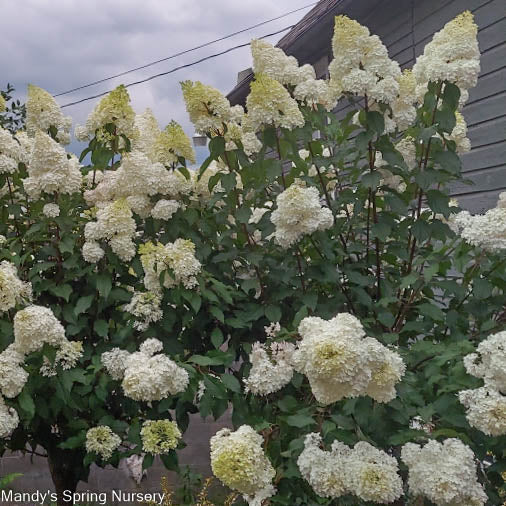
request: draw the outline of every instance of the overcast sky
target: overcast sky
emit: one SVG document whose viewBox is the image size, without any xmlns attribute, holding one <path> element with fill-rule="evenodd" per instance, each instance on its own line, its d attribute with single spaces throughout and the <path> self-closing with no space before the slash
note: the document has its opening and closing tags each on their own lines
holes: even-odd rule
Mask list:
<svg viewBox="0 0 506 506">
<path fill-rule="evenodd" d="M 16 88 L 16 94 L 24 98 L 28 82 L 40 86 L 54 94 L 136 67 L 231 33 L 308 4 L 311 0 L 96 0 L 0 0 L 0 28 L 2 35 L 0 57 L 1 89 L 10 81 Z M 128 89 L 136 113 L 150 106 L 163 128 L 172 118 L 182 124 L 188 135 L 194 134 L 187 116 L 179 85 L 180 80 L 199 80 L 226 93 L 236 84 L 237 72 L 251 66 L 249 46 L 197 65 Z M 245 42 L 262 35 L 273 32 L 297 22 L 310 8 L 226 40 L 134 73 L 58 98 L 58 103 L 63 104 L 113 88 L 122 83 L 132 82 Z M 82 124 L 98 99 L 63 109 L 72 116 L 75 124 Z M 267 39 L 274 44 L 283 34 Z"/>
</svg>

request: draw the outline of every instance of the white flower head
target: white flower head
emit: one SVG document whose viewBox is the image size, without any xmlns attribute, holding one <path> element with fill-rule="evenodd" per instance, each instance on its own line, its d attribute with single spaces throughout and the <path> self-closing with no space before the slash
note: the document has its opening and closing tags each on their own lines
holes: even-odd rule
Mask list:
<svg viewBox="0 0 506 506">
<path fill-rule="evenodd" d="M 293 368 L 291 364 L 291 357 L 295 349 L 293 344 L 285 342 L 273 342 L 270 347 L 270 355 L 265 346 L 256 341 L 253 346 L 249 359 L 252 365 L 249 375 L 244 381 L 247 393 L 249 391 L 256 395 L 266 395 L 278 391 L 291 381 L 293 374 Z"/>
<path fill-rule="evenodd" d="M 294 183 L 278 196 L 276 200 L 277 208 L 271 213 L 271 221 L 276 227 L 275 236 L 275 240 L 281 247 L 285 249 L 296 243 L 305 235 L 309 235 L 318 230 L 325 230 L 332 226 L 333 219 L 331 210 L 321 205 L 319 191 L 314 187 L 307 187 L 303 181 L 295 179 Z"/>
<path fill-rule="evenodd" d="M 14 318 L 14 330 L 15 344 L 20 352 L 26 354 L 42 349 L 43 345 L 46 343 L 58 348 L 66 341 L 65 331 L 62 325 L 54 315 L 51 309 L 41 306 L 31 305 L 24 309 L 17 312 Z"/>
<path fill-rule="evenodd" d="M 424 446 L 412 443 L 408 443 L 403 446 L 401 452 L 401 458 L 409 469 L 408 483 L 410 491 L 413 495 L 423 495 L 439 506 L 445 506 L 449 504 L 457 506 L 482 506 L 487 502 L 487 497 L 477 479 L 475 459 L 473 451 L 458 439 L 450 438 L 441 443 L 435 440 L 431 440 Z"/>
<path fill-rule="evenodd" d="M 86 452 L 93 452 L 100 456 L 105 460 L 108 460 L 121 443 L 121 438 L 116 434 L 107 426 L 98 426 L 88 430 L 86 436 Z"/>
<path fill-rule="evenodd" d="M 211 467 L 214 475 L 227 486 L 242 493 L 250 505 L 260 506 L 262 500 L 276 494 L 272 482 L 275 475 L 275 470 L 262 449 L 263 438 L 255 432 L 253 428 L 247 425 L 243 425 L 233 433 L 228 429 L 221 429 L 210 439 L 211 455 Z"/>
</svg>

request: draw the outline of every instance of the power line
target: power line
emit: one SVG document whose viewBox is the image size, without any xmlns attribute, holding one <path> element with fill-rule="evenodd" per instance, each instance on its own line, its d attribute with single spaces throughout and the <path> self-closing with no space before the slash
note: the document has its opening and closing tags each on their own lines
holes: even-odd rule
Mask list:
<svg viewBox="0 0 506 506">
<path fill-rule="evenodd" d="M 278 16 L 259 23 L 219 38 L 194 47 L 174 54 L 169 56 L 146 64 L 123 72 L 118 74 L 95 81 L 69 90 L 53 95 L 55 97 L 62 96 L 89 87 L 105 82 L 154 65 L 174 58 L 213 44 L 227 39 L 250 30 L 264 25 L 283 18 L 294 13 L 312 6 L 319 2 L 313 2 L 311 3 Z"/>
<path fill-rule="evenodd" d="M 144 79 L 126 84 L 125 87 L 129 87 L 144 83 L 153 79 L 170 74 L 182 69 L 187 68 L 211 59 L 230 52 L 237 49 L 249 46 L 251 42 L 250 42 L 232 47 L 225 50 L 202 58 L 193 62 L 176 67 L 168 71 L 154 75 Z M 104 92 L 91 96 L 72 102 L 62 105 L 61 108 L 64 108 L 107 95 L 112 89 Z M 257 38 L 262 39 L 279 34 L 289 29 L 293 28 L 294 24 L 277 31 Z"/>
</svg>

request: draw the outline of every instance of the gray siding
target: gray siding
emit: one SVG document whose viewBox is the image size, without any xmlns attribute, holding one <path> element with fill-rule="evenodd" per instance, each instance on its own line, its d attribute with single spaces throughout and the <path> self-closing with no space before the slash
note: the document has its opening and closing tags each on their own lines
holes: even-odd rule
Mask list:
<svg viewBox="0 0 506 506">
<path fill-rule="evenodd" d="M 506 190 L 506 2 L 502 0 L 452 0 L 448 1 L 432 0 L 417 1 L 386 0 L 377 4 L 358 20 L 381 38 L 389 50 L 390 57 L 398 61 L 403 68 L 412 66 L 416 57 L 421 54 L 426 43 L 430 41 L 434 33 L 442 28 L 444 24 L 466 9 L 472 10 L 479 29 L 478 36 L 481 54 L 481 71 L 477 86 L 471 90 L 469 100 L 464 108 L 463 113 L 468 125 L 468 133 L 472 146 L 471 152 L 463 155 L 463 171 L 473 185 L 457 184 L 452 190 L 462 206 L 474 212 L 480 212 L 494 206 L 499 193 Z M 336 107 L 336 113 L 342 118 L 352 107 L 344 102 Z"/>
</svg>

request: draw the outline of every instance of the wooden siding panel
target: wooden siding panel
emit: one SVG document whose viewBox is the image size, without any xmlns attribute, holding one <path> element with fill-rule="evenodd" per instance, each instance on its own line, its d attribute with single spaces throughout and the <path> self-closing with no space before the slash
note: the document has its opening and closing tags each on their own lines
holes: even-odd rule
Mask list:
<svg viewBox="0 0 506 506">
<path fill-rule="evenodd" d="M 415 24 L 414 35 L 416 44 L 430 40 L 435 32 L 439 31 L 445 24 L 459 14 L 466 10 L 470 10 L 474 12 L 476 16 L 482 16 L 485 20 L 487 19 L 483 12 L 479 13 L 479 11 L 486 8 L 497 1 L 505 3 L 503 0 L 454 0 L 448 3 L 437 2 L 433 1 L 429 1 L 417 2 L 417 5 L 428 4 L 432 5 L 432 12 L 423 19 L 417 17 L 417 9 L 415 6 Z M 498 19 L 503 16 L 497 13 L 493 19 Z"/>
<path fill-rule="evenodd" d="M 468 193 L 474 191 L 491 191 L 497 189 L 498 181 L 501 186 L 506 187 L 506 162 L 506 160 L 502 166 L 494 167 L 483 170 L 472 171 L 472 172 L 466 174 L 466 179 L 472 181 L 474 185 L 468 185 L 461 182 L 454 184 L 451 191 L 452 195 L 456 195 Z"/>
<path fill-rule="evenodd" d="M 458 196 L 459 205 L 473 213 L 483 213 L 490 208 L 495 207 L 500 193 L 505 190 L 503 188 L 498 189 L 486 192 L 472 192 Z"/>
<path fill-rule="evenodd" d="M 506 135 L 506 117 L 500 117 L 493 121 L 485 123 L 469 128 L 468 132 L 468 136 L 471 141 L 471 145 L 477 148 L 481 146 L 489 145 L 505 141 Z"/>
<path fill-rule="evenodd" d="M 502 43 L 494 47 L 487 50 L 481 49 L 482 53 L 480 64 L 481 64 L 481 69 L 480 76 L 483 76 L 504 67 L 506 63 L 506 42 L 503 41 Z"/>
<path fill-rule="evenodd" d="M 464 107 L 463 111 L 464 117 L 469 127 L 497 118 L 501 116 L 506 116 L 506 90 L 496 95 L 477 101 L 470 105 Z"/>
<path fill-rule="evenodd" d="M 506 163 L 506 139 L 502 142 L 498 142 L 494 144 L 490 144 L 476 148 L 472 147 L 471 151 L 462 155 L 462 162 L 463 172 L 471 171 L 493 167 Z"/>
<path fill-rule="evenodd" d="M 466 105 L 466 109 L 470 107 L 474 103 L 498 94 L 503 93 L 506 88 L 506 65 L 503 68 L 479 78 L 477 86 L 470 91 L 468 101 Z"/>
</svg>

